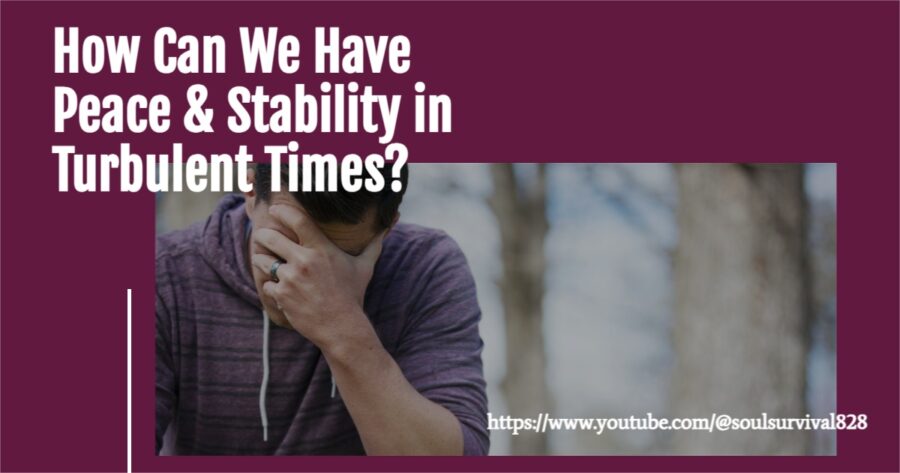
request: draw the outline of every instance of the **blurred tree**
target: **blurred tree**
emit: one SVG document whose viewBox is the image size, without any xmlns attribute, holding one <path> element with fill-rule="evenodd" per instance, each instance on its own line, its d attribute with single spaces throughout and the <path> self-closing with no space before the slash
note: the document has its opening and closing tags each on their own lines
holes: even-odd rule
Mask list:
<svg viewBox="0 0 900 473">
<path fill-rule="evenodd" d="M 836 210 L 833 202 L 812 202 L 810 219 L 811 233 L 810 242 L 813 289 L 813 303 L 817 321 L 821 326 L 826 347 L 832 353 L 836 348 L 835 332 L 836 320 L 836 309 L 835 305 L 836 289 Z"/>
<path fill-rule="evenodd" d="M 536 164 L 536 175 L 528 182 L 518 179 L 513 164 L 491 164 L 494 191 L 489 200 L 490 206 L 497 219 L 501 244 L 502 275 L 498 282 L 503 303 L 506 335 L 506 374 L 501 386 L 511 416 L 533 418 L 542 413 L 552 413 L 552 399 L 546 380 L 546 361 L 543 331 L 543 313 L 545 257 L 544 241 L 548 231 L 546 164 Z M 525 433 L 512 437 L 511 455 L 542 455 L 548 452 L 547 435 Z"/>
<path fill-rule="evenodd" d="M 809 408 L 813 415 L 825 415 L 836 410 L 836 387 L 835 382 L 836 366 L 836 201 L 826 199 L 818 200 L 810 198 L 810 245 L 812 277 L 812 294 L 814 319 L 811 330 L 811 342 L 810 363 L 819 363 L 818 377 L 815 365 L 809 370 L 810 384 L 808 391 Z M 834 455 L 836 451 L 836 432 L 824 430 L 813 431 L 813 442 L 812 451 L 816 454 Z M 821 374 L 824 368 L 826 374 Z"/>
<path fill-rule="evenodd" d="M 677 209 L 679 240 L 674 257 L 675 319 L 673 342 L 676 357 L 672 385 L 672 417 L 708 418 L 713 413 L 755 418 L 766 412 L 769 417 L 802 417 L 807 413 L 805 393 L 811 297 L 806 238 L 807 209 L 802 164 L 720 164 L 712 165 L 675 165 L 680 200 Z M 694 431 L 672 432 L 673 454 L 806 454 L 811 440 L 805 431 L 702 432 Z"/>
</svg>

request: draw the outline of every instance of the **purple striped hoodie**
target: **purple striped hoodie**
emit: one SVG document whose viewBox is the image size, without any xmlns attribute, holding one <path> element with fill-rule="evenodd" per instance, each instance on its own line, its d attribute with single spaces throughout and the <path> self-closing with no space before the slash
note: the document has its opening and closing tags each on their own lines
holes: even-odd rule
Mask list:
<svg viewBox="0 0 900 473">
<path fill-rule="evenodd" d="M 275 326 L 265 319 L 243 252 L 245 231 L 248 221 L 241 196 L 226 196 L 206 222 L 161 236 L 157 241 L 156 360 L 156 452 L 160 452 L 165 431 L 172 425 L 174 442 L 165 449 L 178 454 L 230 455 L 365 454 L 360 437 L 338 391 L 333 395 L 331 374 L 321 351 L 297 332 Z M 364 309 L 386 350 L 392 355 L 411 384 L 425 397 L 445 407 L 461 421 L 465 455 L 487 454 L 489 443 L 486 421 L 487 404 L 481 359 L 482 343 L 478 330 L 480 315 L 475 285 L 464 255 L 454 241 L 443 232 L 400 222 L 388 235 L 365 297 Z M 262 397 L 264 324 L 268 326 L 269 381 Z M 265 407 L 268 441 L 264 441 L 261 407 Z"/>
</svg>

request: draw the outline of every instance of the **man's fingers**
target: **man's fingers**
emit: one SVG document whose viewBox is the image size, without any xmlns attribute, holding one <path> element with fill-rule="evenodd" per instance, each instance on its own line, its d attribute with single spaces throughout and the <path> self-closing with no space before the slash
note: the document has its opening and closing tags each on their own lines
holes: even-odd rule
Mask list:
<svg viewBox="0 0 900 473">
<path fill-rule="evenodd" d="M 278 231 L 266 228 L 262 228 L 254 231 L 254 237 L 257 243 L 274 253 L 286 261 L 297 260 L 297 254 L 302 248 Z"/>
<path fill-rule="evenodd" d="M 284 313 L 284 309 L 281 304 L 278 300 L 278 284 L 273 281 L 265 281 L 262 287 L 262 292 L 274 300 L 278 309 Z M 286 312 L 284 315 L 287 316 Z"/>
<path fill-rule="evenodd" d="M 265 294 L 274 299 L 276 299 L 276 303 L 278 303 L 276 295 L 276 291 L 277 285 L 274 281 L 266 281 L 263 285 L 262 289 Z"/>
<path fill-rule="evenodd" d="M 274 263 L 279 260 L 272 256 L 258 253 L 251 256 L 251 261 L 254 267 L 270 277 L 271 277 L 271 269 Z"/>
<path fill-rule="evenodd" d="M 297 208 L 287 205 L 274 204 L 269 207 L 269 213 L 278 220 L 293 231 L 297 237 L 300 245 L 308 247 L 314 247 L 325 242 L 330 243 L 313 220 L 304 212 Z"/>
</svg>

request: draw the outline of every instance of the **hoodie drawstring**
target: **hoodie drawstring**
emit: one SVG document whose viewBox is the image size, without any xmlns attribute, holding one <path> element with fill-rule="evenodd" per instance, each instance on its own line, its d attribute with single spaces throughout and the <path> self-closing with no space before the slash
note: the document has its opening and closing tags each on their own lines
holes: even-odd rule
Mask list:
<svg viewBox="0 0 900 473">
<path fill-rule="evenodd" d="M 269 377 L 269 345 L 270 319 L 263 310 L 263 337 L 262 352 L 263 374 L 259 395 L 259 401 L 260 415 L 263 431 L 263 438 L 264 442 L 268 442 L 268 422 L 266 408 L 266 394 Z"/>
<path fill-rule="evenodd" d="M 266 395 L 270 372 L 269 353 L 270 325 L 270 319 L 264 310 L 263 313 L 263 334 L 262 353 L 263 373 L 262 380 L 259 392 L 259 401 L 260 417 L 263 430 L 263 438 L 264 442 L 268 442 L 268 422 L 266 406 Z M 331 376 L 331 399 L 335 398 L 336 394 L 336 384 L 333 373 Z"/>
</svg>

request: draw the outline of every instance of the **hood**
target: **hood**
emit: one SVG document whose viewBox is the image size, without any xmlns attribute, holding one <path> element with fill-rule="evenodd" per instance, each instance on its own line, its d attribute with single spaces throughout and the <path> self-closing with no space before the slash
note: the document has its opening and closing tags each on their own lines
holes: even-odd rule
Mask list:
<svg viewBox="0 0 900 473">
<path fill-rule="evenodd" d="M 207 221 L 202 233 L 201 255 L 209 266 L 215 271 L 225 284 L 244 300 L 261 309 L 261 303 L 245 255 L 245 240 L 249 226 L 249 218 L 246 214 L 243 195 L 231 194 L 221 199 Z"/>
<path fill-rule="evenodd" d="M 263 440 L 268 442 L 267 389 L 270 375 L 269 352 L 270 328 L 272 324 L 263 310 L 245 254 L 246 239 L 250 229 L 250 221 L 245 210 L 245 204 L 243 196 L 231 193 L 223 198 L 207 221 L 201 236 L 201 255 L 208 265 L 213 269 L 226 285 L 234 291 L 238 296 L 260 309 L 262 329 L 261 351 L 262 359 L 262 376 L 259 393 L 259 406 Z M 336 384 L 332 374 L 332 399 L 336 394 Z"/>
</svg>

